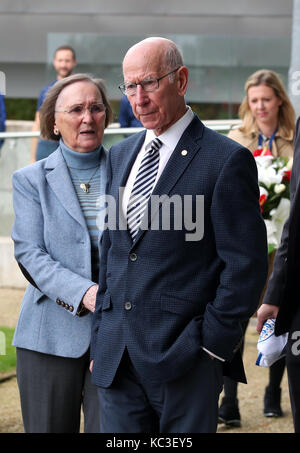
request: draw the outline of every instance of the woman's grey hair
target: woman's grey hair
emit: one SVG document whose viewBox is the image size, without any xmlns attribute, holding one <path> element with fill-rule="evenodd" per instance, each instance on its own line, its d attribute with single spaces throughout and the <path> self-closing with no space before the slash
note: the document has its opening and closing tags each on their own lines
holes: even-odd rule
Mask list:
<svg viewBox="0 0 300 453">
<path fill-rule="evenodd" d="M 112 109 L 108 101 L 104 81 L 98 78 L 94 78 L 87 74 L 75 74 L 57 81 L 50 89 L 47 93 L 47 95 L 40 110 L 40 128 L 42 137 L 49 140 L 59 141 L 60 136 L 54 134 L 55 114 L 55 109 L 57 98 L 64 88 L 74 83 L 82 81 L 93 83 L 98 89 L 100 93 L 106 109 L 105 128 L 113 121 L 113 114 Z"/>
</svg>

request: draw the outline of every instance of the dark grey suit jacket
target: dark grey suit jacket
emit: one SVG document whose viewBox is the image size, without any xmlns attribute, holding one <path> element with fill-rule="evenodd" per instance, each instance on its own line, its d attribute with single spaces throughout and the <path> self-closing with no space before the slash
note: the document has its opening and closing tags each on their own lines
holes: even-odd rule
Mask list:
<svg viewBox="0 0 300 453">
<path fill-rule="evenodd" d="M 201 347 L 226 360 L 228 374 L 235 368 L 237 379 L 244 380 L 242 362 L 238 350 L 243 334 L 240 321 L 251 316 L 256 309 L 267 274 L 267 247 L 265 226 L 260 211 L 256 164 L 250 152 L 235 142 L 207 128 L 195 117 L 181 137 L 155 187 L 152 195 L 176 196 L 183 200 L 186 195 L 192 196 L 193 216 L 196 211 L 196 195 L 204 195 L 204 210 L 201 214 L 204 221 L 204 235 L 199 241 L 187 241 L 185 235 L 189 232 L 186 225 L 180 229 L 174 228 L 175 212 L 170 210 L 171 229 L 167 230 L 149 228 L 139 232 L 134 245 L 128 231 L 117 227 L 105 231 L 103 235 L 101 266 L 96 310 L 94 314 L 92 334 L 93 382 L 100 387 L 109 387 L 113 380 L 125 348 L 127 348 L 135 368 L 144 378 L 163 382 L 177 377 L 187 372 L 200 357 Z M 124 187 L 133 164 L 145 138 L 145 131 L 111 147 L 108 160 L 108 192 L 117 202 L 117 212 L 119 207 L 119 187 Z M 153 213 L 152 220 L 160 216 L 165 202 Z"/>
</svg>

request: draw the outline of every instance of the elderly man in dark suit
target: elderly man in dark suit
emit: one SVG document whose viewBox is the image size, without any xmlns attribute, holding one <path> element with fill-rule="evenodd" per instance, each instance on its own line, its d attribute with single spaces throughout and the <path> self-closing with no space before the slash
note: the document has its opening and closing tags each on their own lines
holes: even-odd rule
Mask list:
<svg viewBox="0 0 300 453">
<path fill-rule="evenodd" d="M 255 312 L 267 273 L 267 249 L 265 228 L 260 212 L 256 165 L 250 152 L 231 140 L 206 128 L 186 104 L 184 99 L 188 82 L 188 71 L 176 46 L 172 41 L 161 38 L 148 38 L 130 48 L 123 61 L 124 83 L 120 87 L 128 97 L 134 113 L 146 129 L 111 148 L 108 165 L 108 201 L 116 200 L 117 221 L 107 221 L 108 227 L 103 236 L 100 282 L 93 324 L 91 353 L 93 382 L 98 386 L 101 409 L 101 432 L 216 432 L 219 400 L 224 372 L 243 382 L 245 378 L 239 347 L 243 334 L 240 322 Z"/>
<path fill-rule="evenodd" d="M 295 432 L 300 432 L 300 340 L 300 306 L 299 299 L 300 295 L 299 280 L 300 240 L 299 234 L 300 228 L 300 191 L 299 187 L 300 177 L 300 119 L 298 119 L 296 124 L 294 157 L 290 188 L 291 200 L 290 215 L 284 227 L 281 240 L 281 245 L 277 251 L 272 274 L 265 294 L 263 303 L 258 311 L 257 322 L 257 330 L 260 332 L 265 321 L 269 318 L 276 318 L 275 329 L 275 334 L 280 335 L 289 331 L 287 347 L 287 354 L 286 361 L 290 394 L 294 423 Z"/>
</svg>

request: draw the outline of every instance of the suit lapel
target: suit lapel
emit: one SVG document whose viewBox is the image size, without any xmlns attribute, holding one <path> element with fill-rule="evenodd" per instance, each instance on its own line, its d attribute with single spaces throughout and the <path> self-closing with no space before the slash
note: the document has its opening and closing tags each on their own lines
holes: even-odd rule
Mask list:
<svg viewBox="0 0 300 453">
<path fill-rule="evenodd" d="M 46 161 L 45 169 L 48 170 L 46 177 L 48 183 L 58 199 L 68 213 L 79 223 L 86 228 L 86 222 L 79 204 L 67 166 L 64 160 L 60 149 L 51 154 Z"/>
<path fill-rule="evenodd" d="M 200 143 L 203 133 L 204 127 L 200 120 L 195 116 L 191 123 L 184 132 L 181 137 L 158 181 L 153 191 L 152 195 L 157 195 L 161 197 L 169 194 L 193 159 L 201 147 Z M 141 230 L 138 232 L 134 246 L 143 235 L 147 229 L 149 229 L 154 218 L 161 208 L 161 204 L 156 206 L 155 209 L 150 209 L 151 203 L 151 196 L 147 207 L 149 215 L 144 217 L 148 220 L 148 225 L 146 225 L 142 222 Z"/>
<path fill-rule="evenodd" d="M 136 142 L 133 145 L 132 151 L 128 150 L 126 154 L 124 152 L 126 159 L 123 165 L 124 171 L 122 174 L 120 181 L 120 185 L 114 189 L 119 191 L 114 193 L 115 198 L 117 201 L 116 205 L 117 221 L 116 225 L 117 229 L 123 230 L 126 237 L 129 245 L 132 246 L 132 239 L 128 230 L 127 225 L 127 221 L 123 214 L 122 205 L 122 193 L 120 193 L 120 189 L 124 188 L 126 184 L 128 178 L 133 165 L 140 150 L 144 142 L 145 138 L 146 132 L 143 132 L 138 138 Z"/>
<path fill-rule="evenodd" d="M 100 155 L 100 198 L 102 199 L 103 195 L 104 197 L 105 195 L 107 180 L 106 168 L 107 160 L 108 151 L 102 146 L 102 149 Z M 98 236 L 98 243 L 99 245 L 103 234 L 104 224 L 104 216 L 102 211 L 106 210 L 105 209 L 104 203 L 98 200 L 98 211 L 97 226 L 99 231 Z M 99 255 L 100 253 L 100 247 L 99 249 Z"/>
<path fill-rule="evenodd" d="M 123 173 L 120 186 L 125 187 L 128 178 L 133 165 L 140 150 L 144 142 L 146 134 L 146 132 L 144 132 L 139 136 L 137 141 L 133 146 L 132 152 L 128 151 L 127 152 L 127 158 L 124 163 L 124 166 L 125 170 Z"/>
<path fill-rule="evenodd" d="M 168 162 L 153 191 L 153 195 L 160 195 L 164 194 L 168 195 L 176 183 L 190 163 L 200 148 L 199 144 L 195 141 L 193 137 L 185 132 L 179 141 Z"/>
</svg>

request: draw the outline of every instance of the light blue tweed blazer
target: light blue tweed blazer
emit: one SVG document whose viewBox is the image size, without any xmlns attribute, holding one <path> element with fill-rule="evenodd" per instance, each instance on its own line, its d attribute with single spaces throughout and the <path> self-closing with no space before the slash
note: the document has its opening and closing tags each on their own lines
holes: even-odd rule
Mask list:
<svg viewBox="0 0 300 453">
<path fill-rule="evenodd" d="M 35 283 L 38 289 L 31 284 L 26 288 L 13 341 L 14 346 L 55 355 L 74 358 L 82 356 L 89 348 L 91 331 L 91 313 L 83 317 L 76 316 L 76 312 L 82 298 L 87 289 L 95 283 L 91 279 L 91 244 L 88 229 L 64 159 L 59 148 L 47 158 L 19 170 L 13 174 L 13 197 L 15 217 L 12 233 L 15 250 L 15 257 L 21 267 Z M 107 153 L 104 149 L 100 155 L 100 194 L 105 194 L 106 176 L 106 161 Z M 99 243 L 103 232 L 99 231 Z"/>
</svg>

